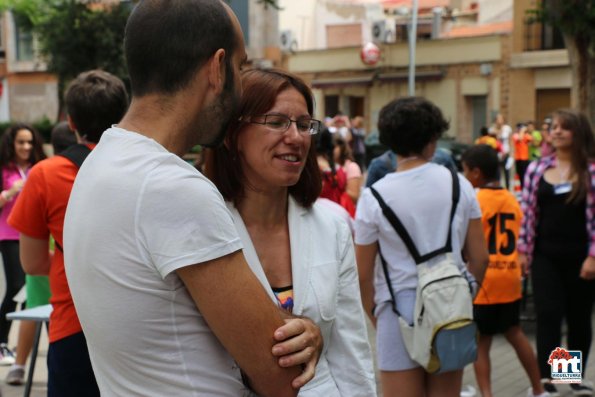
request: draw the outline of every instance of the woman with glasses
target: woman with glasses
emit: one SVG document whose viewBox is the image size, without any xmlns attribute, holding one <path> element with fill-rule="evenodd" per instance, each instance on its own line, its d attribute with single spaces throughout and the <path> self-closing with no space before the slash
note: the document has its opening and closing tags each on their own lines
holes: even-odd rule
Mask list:
<svg viewBox="0 0 595 397">
<path fill-rule="evenodd" d="M 296 315 L 309 317 L 320 327 L 324 340 L 324 348 L 316 368 L 316 377 L 300 390 L 299 396 L 376 396 L 375 381 L 364 316 L 359 297 L 358 280 L 350 229 L 344 221 L 314 204 L 321 190 L 321 180 L 312 139 L 320 129 L 320 121 L 313 119 L 313 98 L 310 90 L 301 79 L 286 72 L 275 70 L 251 70 L 242 74 L 243 94 L 240 105 L 241 117 L 231 125 L 223 146 L 207 153 L 206 175 L 213 181 L 227 201 L 244 246 L 244 253 L 251 268 L 271 297 L 279 306 Z"/>
</svg>

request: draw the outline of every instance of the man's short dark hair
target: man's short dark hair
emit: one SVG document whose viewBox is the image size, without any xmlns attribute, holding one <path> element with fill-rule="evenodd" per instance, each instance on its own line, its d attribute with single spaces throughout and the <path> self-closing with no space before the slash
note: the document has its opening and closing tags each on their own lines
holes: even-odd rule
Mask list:
<svg viewBox="0 0 595 397">
<path fill-rule="evenodd" d="M 54 154 L 57 154 L 63 151 L 69 147 L 77 143 L 77 140 L 74 132 L 70 130 L 67 121 L 62 121 L 55 125 L 51 132 L 51 143 L 53 147 Z"/>
<path fill-rule="evenodd" d="M 381 109 L 378 124 L 380 142 L 387 146 L 397 154 L 403 156 L 414 154 L 420 154 L 429 143 L 438 139 L 449 127 L 449 123 L 444 118 L 440 109 L 427 99 L 420 97 L 405 97 L 391 101 Z"/>
<path fill-rule="evenodd" d="M 470 169 L 478 168 L 480 171 L 485 182 L 495 181 L 499 180 L 499 162 L 497 152 L 490 145 L 480 144 L 481 145 L 476 145 L 470 148 L 462 154 L 461 161 Z"/>
<path fill-rule="evenodd" d="M 97 143 L 103 132 L 112 125 L 118 123 L 124 115 L 128 106 L 128 96 L 124 83 L 117 77 L 107 72 L 100 70 L 94 70 L 80 73 L 68 86 L 65 97 L 66 110 L 73 122 L 79 135 L 88 141 Z"/>
<path fill-rule="evenodd" d="M 126 27 L 124 45 L 132 92 L 133 96 L 142 96 L 153 93 L 172 94 L 184 88 L 189 84 L 197 70 L 204 65 L 217 50 L 223 48 L 226 52 L 226 64 L 230 65 L 230 59 L 237 44 L 237 34 L 227 10 L 219 0 L 143 0 L 135 8 L 129 18 Z"/>
</svg>

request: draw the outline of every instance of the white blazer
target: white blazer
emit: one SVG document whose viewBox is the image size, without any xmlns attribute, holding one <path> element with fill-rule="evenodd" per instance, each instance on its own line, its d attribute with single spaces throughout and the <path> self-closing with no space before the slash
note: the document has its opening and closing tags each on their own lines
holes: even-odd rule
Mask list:
<svg viewBox="0 0 595 397">
<path fill-rule="evenodd" d="M 345 221 L 316 204 L 310 209 L 304 208 L 289 196 L 288 217 L 292 270 L 294 302 L 293 314 L 310 318 L 320 327 L 324 342 L 324 347 L 313 379 L 300 390 L 299 397 L 373 397 L 377 395 L 374 369 L 361 300 L 351 232 Z M 274 302 L 278 302 L 262 268 L 246 227 L 239 213 L 231 203 L 227 203 L 234 219 L 235 225 L 243 244 L 246 260 Z"/>
</svg>

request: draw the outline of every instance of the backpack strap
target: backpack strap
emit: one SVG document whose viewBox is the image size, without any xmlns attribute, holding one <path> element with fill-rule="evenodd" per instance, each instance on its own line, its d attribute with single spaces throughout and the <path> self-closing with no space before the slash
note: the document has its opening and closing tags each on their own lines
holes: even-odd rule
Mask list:
<svg viewBox="0 0 595 397">
<path fill-rule="evenodd" d="M 77 144 L 71 146 L 58 154 L 57 155 L 67 158 L 69 160 L 79 168 L 90 153 L 92 151 L 86 145 L 82 144 Z M 64 252 L 62 247 L 57 240 L 54 240 L 56 249 L 57 248 L 62 252 Z"/>
<path fill-rule="evenodd" d="M 391 224 L 406 246 L 418 265 L 440 254 L 452 251 L 452 224 L 460 196 L 460 187 L 457 172 L 450 169 L 452 177 L 452 203 L 449 226 L 447 237 L 447 241 L 444 247 L 422 256 L 421 257 L 413 241 L 400 220 L 385 202 L 378 192 L 372 187 L 370 187 L 371 192 L 377 200 L 382 210 L 384 215 Z M 393 312 L 401 317 L 400 313 L 397 308 L 394 290 L 389 275 L 388 266 L 379 246 L 378 248 L 384 276 L 390 293 Z"/>
<path fill-rule="evenodd" d="M 88 155 L 92 151 L 86 145 L 82 144 L 77 144 L 71 146 L 58 154 L 58 155 L 66 158 L 76 165 L 78 169 L 82 164 Z"/>
<path fill-rule="evenodd" d="M 383 272 L 391 298 L 392 308 L 393 312 L 398 316 L 401 317 L 401 315 L 396 306 L 396 302 L 394 290 L 392 284 L 390 280 L 387 262 L 385 260 L 380 249 L 380 247 L 378 247 L 379 254 L 381 261 Z"/>
<path fill-rule="evenodd" d="M 460 197 L 460 187 L 457 173 L 450 169 L 452 177 L 452 203 L 450 215 L 448 231 L 445 246 L 421 256 L 413 240 L 398 217 L 390 207 L 386 203 L 378 192 L 372 187 L 370 187 L 371 192 L 378 202 L 384 215 L 400 237 L 418 265 L 431 259 L 441 254 L 451 252 L 452 250 L 452 223 L 456 212 L 456 208 Z"/>
</svg>

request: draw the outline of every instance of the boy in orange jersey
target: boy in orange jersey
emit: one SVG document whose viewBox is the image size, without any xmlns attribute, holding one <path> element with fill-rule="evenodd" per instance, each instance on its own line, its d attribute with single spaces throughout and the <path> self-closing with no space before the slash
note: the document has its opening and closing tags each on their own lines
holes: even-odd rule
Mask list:
<svg viewBox="0 0 595 397">
<path fill-rule="evenodd" d="M 514 349 L 531 382 L 527 395 L 540 397 L 549 396 L 543 389 L 534 352 L 527 338 L 519 325 L 522 271 L 519 265 L 516 244 L 520 228 L 522 215 L 520 206 L 514 195 L 499 185 L 498 158 L 496 151 L 488 145 L 476 145 L 463 154 L 462 161 L 464 175 L 478 191 L 477 195 L 482 213 L 482 223 L 490 257 L 490 261 L 483 283 L 474 301 L 474 315 L 480 333 L 477 360 L 474 365 L 477 382 L 483 397 L 492 397 L 489 352 L 493 335 L 502 333 Z"/>
</svg>

